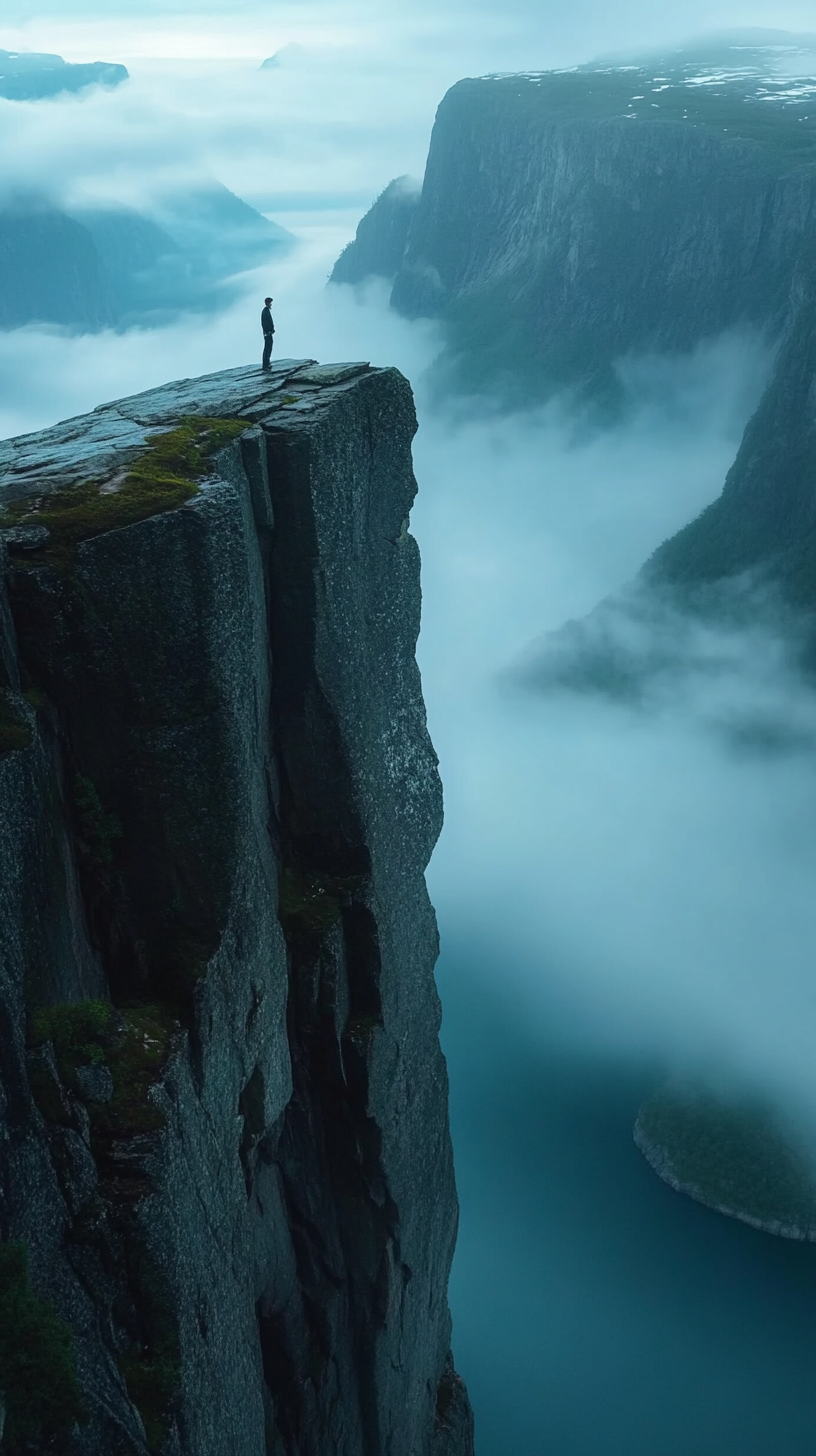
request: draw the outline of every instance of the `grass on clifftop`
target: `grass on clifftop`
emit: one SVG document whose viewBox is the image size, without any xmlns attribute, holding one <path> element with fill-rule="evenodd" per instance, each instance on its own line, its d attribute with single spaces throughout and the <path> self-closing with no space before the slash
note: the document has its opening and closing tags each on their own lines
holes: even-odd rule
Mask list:
<svg viewBox="0 0 816 1456">
<path fill-rule="evenodd" d="M 212 456 L 246 430 L 250 422 L 240 419 L 212 419 L 192 416 L 183 418 L 174 430 L 148 436 L 148 449 L 111 481 L 93 480 L 31 500 L 14 502 L 6 507 L 1 525 L 48 528 L 49 536 L 41 550 L 20 552 L 12 546 L 10 551 L 16 560 L 34 565 L 45 557 L 49 564 L 64 571 L 72 567 L 76 549 L 81 542 L 179 507 L 199 492 L 199 482 L 213 472 Z"/>
<path fill-rule="evenodd" d="M 730 1104 L 707 1095 L 667 1089 L 644 1103 L 637 1122 L 648 1143 L 664 1154 L 681 1186 L 709 1205 L 753 1218 L 764 1224 L 780 1223 L 806 1230 L 816 1230 L 816 1176 L 785 1135 L 784 1131 L 768 1109 Z"/>
</svg>

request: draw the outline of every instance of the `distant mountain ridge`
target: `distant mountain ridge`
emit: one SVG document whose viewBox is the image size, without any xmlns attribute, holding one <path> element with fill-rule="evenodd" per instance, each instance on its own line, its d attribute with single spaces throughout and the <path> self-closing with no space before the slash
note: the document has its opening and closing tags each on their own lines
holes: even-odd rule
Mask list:
<svg viewBox="0 0 816 1456">
<path fill-rule="evenodd" d="M 65 62 L 61 56 L 54 54 L 0 50 L 0 96 L 15 101 L 44 99 L 67 92 L 78 92 L 92 85 L 117 86 L 129 78 L 126 66 L 117 63 L 99 62 L 77 64 Z"/>
<path fill-rule="evenodd" d="M 292 243 L 292 236 L 217 183 L 162 199 L 148 216 L 116 205 L 65 211 L 37 198 L 21 198 L 0 208 L 0 328 L 12 328 L 35 322 L 54 323 L 85 330 L 142 322 L 165 323 L 179 314 L 223 307 L 233 295 L 232 276 L 283 254 Z"/>
</svg>

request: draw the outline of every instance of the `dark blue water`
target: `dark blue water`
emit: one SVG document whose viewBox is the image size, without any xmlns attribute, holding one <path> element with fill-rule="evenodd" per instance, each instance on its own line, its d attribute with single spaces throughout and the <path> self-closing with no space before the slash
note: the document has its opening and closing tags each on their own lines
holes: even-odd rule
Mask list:
<svg viewBox="0 0 816 1456">
<path fill-rule="evenodd" d="M 582 1031 L 556 1006 L 546 1032 L 520 1024 L 500 948 L 469 945 L 446 925 L 442 915 L 443 954 L 437 973 L 444 1006 L 443 1042 L 451 1075 L 451 1112 L 462 1217 L 451 1287 L 456 1357 L 477 1413 L 477 1456 L 813 1456 L 816 1451 L 816 1248 L 772 1238 L 704 1209 L 667 1188 L 649 1170 L 632 1143 L 632 1125 L 642 1095 L 653 1087 L 657 1069 L 626 1064 L 578 1050 Z"/>
</svg>

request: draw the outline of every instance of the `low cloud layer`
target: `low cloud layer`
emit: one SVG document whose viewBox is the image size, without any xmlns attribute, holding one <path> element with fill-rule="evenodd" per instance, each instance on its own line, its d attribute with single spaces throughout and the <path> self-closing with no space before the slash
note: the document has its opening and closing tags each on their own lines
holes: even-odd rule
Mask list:
<svg viewBox="0 0 816 1456">
<path fill-rule="evenodd" d="M 587 1048 L 745 1080 L 816 1118 L 812 1041 L 816 1010 L 811 954 L 816 918 L 811 886 L 816 868 L 816 700 L 795 670 L 788 644 L 760 626 L 726 630 L 678 622 L 688 649 L 680 674 L 644 702 L 630 704 L 583 693 L 539 694 L 512 684 L 504 670 L 538 634 L 582 615 L 630 579 L 651 550 L 718 493 L 755 395 L 761 358 L 725 342 L 673 368 L 662 403 L 652 395 L 620 429 L 581 443 L 556 416 L 464 426 L 453 434 L 433 419 L 419 437 L 418 468 L 423 487 L 416 515 L 425 567 L 425 623 L 420 645 L 433 735 L 442 756 L 448 825 L 432 869 L 432 890 L 445 923 L 495 949 L 493 973 L 519 1013 L 551 1037 L 554 1018 Z"/>
</svg>

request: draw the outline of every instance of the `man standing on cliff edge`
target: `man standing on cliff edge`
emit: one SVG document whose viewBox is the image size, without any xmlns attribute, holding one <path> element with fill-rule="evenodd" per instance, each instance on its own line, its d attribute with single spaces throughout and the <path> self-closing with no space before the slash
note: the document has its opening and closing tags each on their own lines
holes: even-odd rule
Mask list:
<svg viewBox="0 0 816 1456">
<path fill-rule="evenodd" d="M 264 343 L 262 368 L 268 371 L 271 367 L 271 357 L 273 345 L 273 339 L 275 330 L 270 308 L 273 300 L 270 296 L 264 300 L 264 307 L 261 314 L 261 325 L 264 337 Z"/>
</svg>

